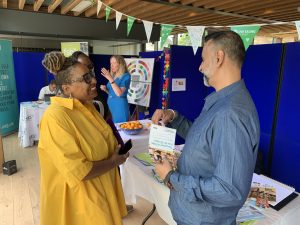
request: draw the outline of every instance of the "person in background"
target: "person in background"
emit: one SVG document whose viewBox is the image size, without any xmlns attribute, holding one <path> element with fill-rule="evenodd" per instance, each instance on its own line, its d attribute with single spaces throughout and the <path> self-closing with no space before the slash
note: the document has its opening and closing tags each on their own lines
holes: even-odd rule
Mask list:
<svg viewBox="0 0 300 225">
<path fill-rule="evenodd" d="M 54 96 L 57 92 L 57 85 L 55 80 L 54 79 L 50 81 L 49 85 L 46 86 L 41 89 L 39 93 L 38 99 L 40 100 L 44 100 L 44 99 L 45 94 L 54 94 Z"/>
<path fill-rule="evenodd" d="M 157 125 L 160 120 L 169 127 L 176 128 L 179 135 L 185 139 L 185 144 L 182 153 L 177 162 L 177 170 L 174 171 L 168 161 L 158 162 L 155 167 L 157 173 L 170 189 L 169 207 L 176 222 L 180 225 L 235 225 L 237 213 L 244 203 L 249 193 L 259 145 L 260 129 L 258 115 L 254 104 L 241 76 L 241 70 L 245 55 L 245 48 L 239 35 L 231 31 L 221 31 L 206 35 L 202 55 L 202 62 L 199 69 L 203 74 L 205 85 L 213 87 L 215 91 L 206 97 L 204 106 L 200 115 L 193 123 L 174 110 L 156 110 L 152 118 L 153 122 Z"/>
<path fill-rule="evenodd" d="M 110 111 L 112 113 L 112 117 L 115 124 L 116 123 L 125 122 L 129 120 L 130 115 L 129 110 L 129 106 L 127 98 L 128 88 L 129 90 L 131 77 L 128 71 L 127 66 L 123 56 L 115 55 L 110 58 L 110 71 L 104 68 L 101 69 L 101 73 L 108 81 L 107 86 L 101 84 L 100 89 L 108 94 L 108 100 L 107 100 Z"/>
<path fill-rule="evenodd" d="M 123 216 L 127 215 L 126 207 L 119 174 L 117 167 L 127 159 L 130 154 L 118 155 L 119 147 L 110 127 L 96 110 L 91 101 L 97 96 L 96 85 L 96 80 L 93 73 L 84 65 L 69 58 L 65 58 L 61 52 L 51 52 L 46 55 L 42 62 L 45 68 L 55 75 L 62 97 L 51 97 L 51 104 L 44 113 L 40 123 L 40 137 L 38 149 L 41 173 L 40 203 L 41 225 L 81 225 L 85 224 L 94 225 L 104 224 L 115 225 L 121 225 Z"/>
<path fill-rule="evenodd" d="M 96 108 L 105 119 L 111 118 L 111 114 L 110 114 L 108 106 L 103 96 L 98 94 L 96 98 L 95 96 L 94 102 L 94 105 Z M 79 62 L 86 66 L 90 71 L 94 73 L 94 64 L 86 54 L 80 51 L 75 51 L 71 56 L 73 61 L 75 62 Z"/>
</svg>

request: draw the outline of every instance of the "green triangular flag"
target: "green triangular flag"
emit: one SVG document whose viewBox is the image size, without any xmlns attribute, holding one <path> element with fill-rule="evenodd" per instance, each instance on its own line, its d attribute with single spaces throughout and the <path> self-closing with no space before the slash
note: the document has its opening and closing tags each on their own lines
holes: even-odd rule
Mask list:
<svg viewBox="0 0 300 225">
<path fill-rule="evenodd" d="M 176 25 L 165 24 L 161 24 L 161 34 L 160 32 L 161 40 L 161 45 L 160 47 L 162 48 L 165 42 L 170 34 L 172 30 L 175 26 Z"/>
<path fill-rule="evenodd" d="M 105 11 L 106 18 L 106 22 L 107 22 L 110 14 L 111 8 L 108 6 L 106 6 Z"/>
<path fill-rule="evenodd" d="M 246 50 L 252 42 L 256 34 L 260 28 L 260 26 L 233 26 L 235 27 L 231 27 L 231 30 L 239 34 L 242 39 Z"/>
<path fill-rule="evenodd" d="M 127 19 L 127 36 L 128 36 L 130 32 L 134 22 L 135 18 L 130 16 L 128 16 Z"/>
</svg>

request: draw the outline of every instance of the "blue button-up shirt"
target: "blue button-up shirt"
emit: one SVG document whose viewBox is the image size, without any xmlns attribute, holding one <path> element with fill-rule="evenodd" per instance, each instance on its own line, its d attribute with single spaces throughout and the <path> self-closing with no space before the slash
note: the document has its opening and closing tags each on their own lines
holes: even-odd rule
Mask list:
<svg viewBox="0 0 300 225">
<path fill-rule="evenodd" d="M 249 192 L 252 177 L 255 165 L 260 136 L 259 121 L 256 109 L 251 97 L 242 79 L 235 83 L 209 95 L 205 100 L 205 104 L 201 113 L 197 119 L 192 123 L 179 114 L 169 126 L 177 129 L 177 133 L 186 140 L 184 148 L 177 164 L 178 170 L 170 176 L 170 181 L 174 188 L 170 193 L 169 206 L 171 209 L 173 217 L 178 224 L 183 225 L 231 225 L 236 224 L 236 216 L 246 199 Z"/>
</svg>

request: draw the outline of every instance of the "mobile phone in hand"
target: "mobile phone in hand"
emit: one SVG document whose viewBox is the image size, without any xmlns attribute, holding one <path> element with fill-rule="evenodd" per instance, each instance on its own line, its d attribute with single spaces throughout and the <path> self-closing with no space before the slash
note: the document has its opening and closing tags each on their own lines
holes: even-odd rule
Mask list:
<svg viewBox="0 0 300 225">
<path fill-rule="evenodd" d="M 119 155 L 122 155 L 127 153 L 132 147 L 132 142 L 130 138 L 124 145 L 124 146 L 120 148 L 119 153 Z"/>
</svg>

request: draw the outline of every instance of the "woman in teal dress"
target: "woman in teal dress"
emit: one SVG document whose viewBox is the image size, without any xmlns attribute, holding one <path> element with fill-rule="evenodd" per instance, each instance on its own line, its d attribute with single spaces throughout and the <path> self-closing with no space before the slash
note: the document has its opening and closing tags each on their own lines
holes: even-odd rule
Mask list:
<svg viewBox="0 0 300 225">
<path fill-rule="evenodd" d="M 101 73 L 108 81 L 107 85 L 101 85 L 100 88 L 101 90 L 106 92 L 108 95 L 107 103 L 112 114 L 113 122 L 116 123 L 125 122 L 129 120 L 129 106 L 128 102 L 127 97 L 128 90 L 130 86 L 130 82 L 131 78 L 127 68 L 126 63 L 123 57 L 118 55 L 110 57 L 110 66 L 111 72 L 104 68 L 101 69 Z"/>
</svg>

